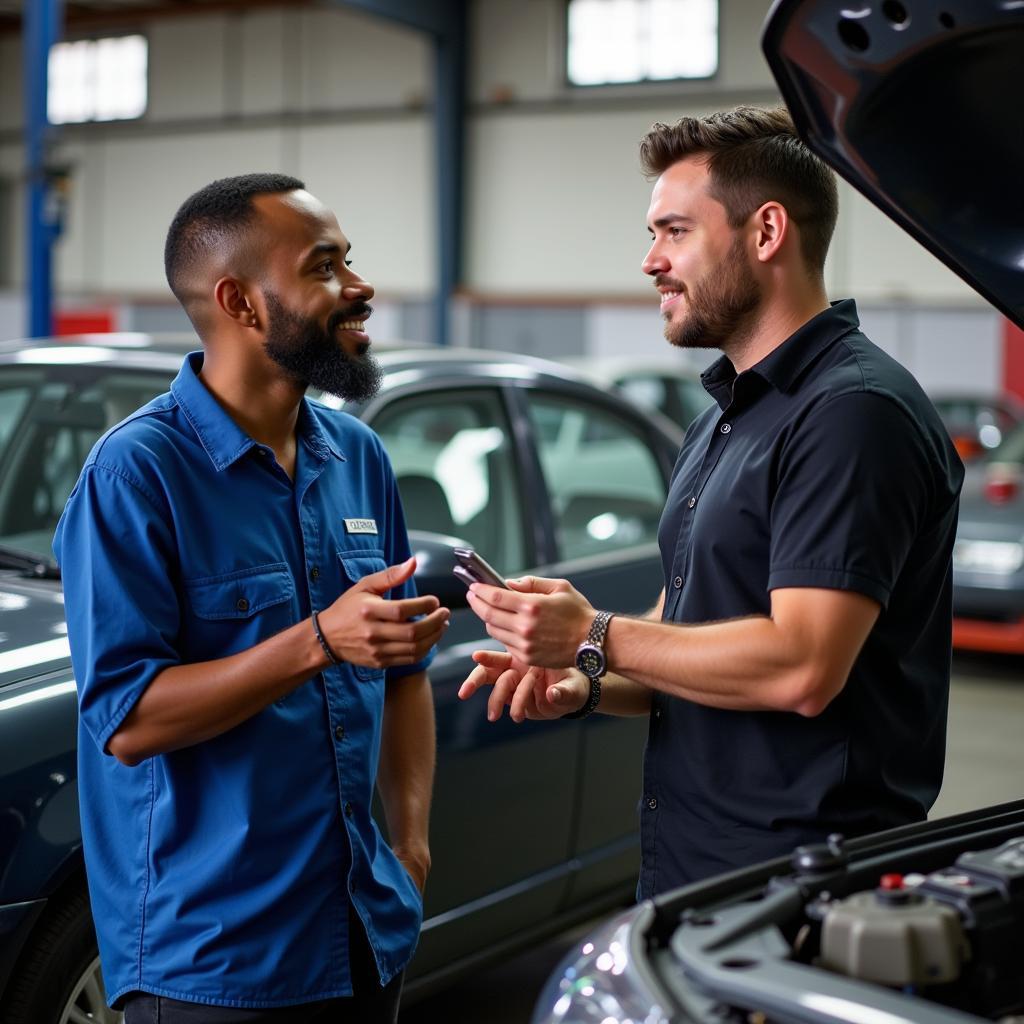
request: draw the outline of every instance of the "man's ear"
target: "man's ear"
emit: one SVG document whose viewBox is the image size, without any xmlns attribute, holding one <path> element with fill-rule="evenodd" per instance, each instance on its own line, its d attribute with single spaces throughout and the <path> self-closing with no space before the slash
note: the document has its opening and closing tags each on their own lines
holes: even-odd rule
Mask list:
<svg viewBox="0 0 1024 1024">
<path fill-rule="evenodd" d="M 220 309 L 242 327 L 256 327 L 258 318 L 254 306 L 250 299 L 249 289 L 240 281 L 232 277 L 222 277 L 217 282 L 214 288 L 214 297 Z"/>
<path fill-rule="evenodd" d="M 761 206 L 753 215 L 756 232 L 755 251 L 756 258 L 761 262 L 766 263 L 777 257 L 791 230 L 791 225 L 786 208 L 776 201 L 769 201 Z"/>
</svg>

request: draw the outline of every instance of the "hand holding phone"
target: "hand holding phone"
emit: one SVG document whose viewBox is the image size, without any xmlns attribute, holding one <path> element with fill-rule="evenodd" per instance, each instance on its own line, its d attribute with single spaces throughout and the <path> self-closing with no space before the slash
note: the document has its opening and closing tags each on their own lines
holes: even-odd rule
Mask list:
<svg viewBox="0 0 1024 1024">
<path fill-rule="evenodd" d="M 470 548 L 457 547 L 453 549 L 458 564 L 453 568 L 453 572 L 467 587 L 474 583 L 482 583 L 507 589 L 507 584 L 503 577 L 474 550 Z"/>
</svg>

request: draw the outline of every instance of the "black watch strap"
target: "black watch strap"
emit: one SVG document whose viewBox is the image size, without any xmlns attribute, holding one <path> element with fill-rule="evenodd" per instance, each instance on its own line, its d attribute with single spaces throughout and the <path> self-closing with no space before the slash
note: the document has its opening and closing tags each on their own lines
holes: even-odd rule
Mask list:
<svg viewBox="0 0 1024 1024">
<path fill-rule="evenodd" d="M 575 711 L 562 715 L 562 719 L 582 719 L 587 717 L 594 713 L 597 708 L 601 698 L 601 678 L 591 677 L 589 678 L 590 688 L 589 697 L 582 707 Z"/>
</svg>

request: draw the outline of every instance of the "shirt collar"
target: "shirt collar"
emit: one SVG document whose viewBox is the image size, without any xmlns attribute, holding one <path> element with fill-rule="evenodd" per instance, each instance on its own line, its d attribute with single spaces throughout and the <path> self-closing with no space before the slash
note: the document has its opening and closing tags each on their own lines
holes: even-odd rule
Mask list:
<svg viewBox="0 0 1024 1024">
<path fill-rule="evenodd" d="M 854 299 L 846 299 L 831 303 L 829 308 L 815 315 L 747 372 L 757 375 L 778 391 L 784 392 L 790 389 L 808 365 L 822 352 L 840 338 L 859 327 L 859 319 Z M 730 360 L 724 354 L 702 373 L 701 378 L 705 389 L 724 410 L 730 403 L 737 374 Z"/>
<path fill-rule="evenodd" d="M 257 443 L 231 417 L 208 390 L 199 377 L 204 355 L 203 351 L 195 351 L 187 355 L 170 389 L 218 472 L 226 469 L 249 451 Z M 331 455 L 342 460 L 343 455 L 325 434 L 305 397 L 301 404 L 297 421 L 297 436 L 317 459 L 325 462 Z"/>
</svg>

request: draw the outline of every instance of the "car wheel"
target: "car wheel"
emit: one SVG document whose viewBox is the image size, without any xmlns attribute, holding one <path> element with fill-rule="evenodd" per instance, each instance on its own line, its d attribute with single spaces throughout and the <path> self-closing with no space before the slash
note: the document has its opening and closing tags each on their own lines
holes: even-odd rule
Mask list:
<svg viewBox="0 0 1024 1024">
<path fill-rule="evenodd" d="M 47 909 L 21 957 L 9 985 L 2 1017 L 4 1024 L 121 1024 L 123 1015 L 107 1007 L 94 928 L 87 894 L 83 886 L 74 890 L 55 907 Z"/>
</svg>

